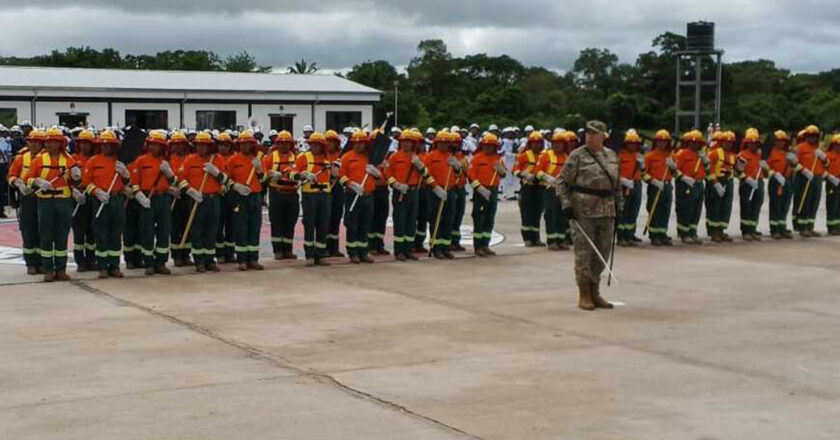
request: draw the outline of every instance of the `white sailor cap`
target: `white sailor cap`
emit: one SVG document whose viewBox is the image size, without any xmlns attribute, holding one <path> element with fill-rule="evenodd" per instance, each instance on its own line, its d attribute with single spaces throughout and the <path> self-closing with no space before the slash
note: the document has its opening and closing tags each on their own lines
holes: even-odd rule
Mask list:
<svg viewBox="0 0 840 440">
<path fill-rule="evenodd" d="M 426 129 L 426 134 L 436 134 L 437 132 L 434 127 L 430 127 Z"/>
<path fill-rule="evenodd" d="M 313 132 L 314 130 L 312 126 L 310 125 L 306 125 L 303 127 L 303 131 L 306 132 Z"/>
<path fill-rule="evenodd" d="M 480 129 L 480 127 L 477 123 L 473 123 L 471 124 L 470 124 L 469 128 L 471 129 L 475 128 L 476 129 Z"/>
<path fill-rule="evenodd" d="M 493 131 L 499 131 L 499 129 L 498 125 L 494 124 L 492 124 L 488 127 L 488 131 L 492 132 Z"/>
</svg>

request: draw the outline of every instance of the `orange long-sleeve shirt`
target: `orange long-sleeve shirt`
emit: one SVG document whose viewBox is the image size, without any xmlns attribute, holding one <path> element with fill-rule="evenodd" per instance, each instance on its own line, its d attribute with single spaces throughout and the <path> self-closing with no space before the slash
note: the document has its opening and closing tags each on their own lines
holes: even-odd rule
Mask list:
<svg viewBox="0 0 840 440">
<path fill-rule="evenodd" d="M 708 178 L 712 180 L 725 180 L 731 178 L 736 160 L 736 156 L 734 152 L 726 150 L 722 147 L 718 147 L 710 150 L 708 154 L 709 162 L 709 173 Z"/>
<path fill-rule="evenodd" d="M 528 149 L 517 155 L 513 172 L 515 176 L 520 177 L 521 172 L 527 172 L 532 174 L 536 174 L 535 170 L 537 163 L 538 155 L 533 151 Z M 538 182 L 531 182 L 525 179 L 521 179 L 523 185 L 531 185 L 538 184 Z"/>
<path fill-rule="evenodd" d="M 619 152 L 620 172 L 620 177 L 637 182 L 641 180 L 641 171 L 638 165 L 637 157 L 639 153 L 630 151 L 623 149 Z"/>
<path fill-rule="evenodd" d="M 361 185 L 364 181 L 364 194 L 371 194 L 374 190 L 376 185 L 373 176 L 365 177 L 367 175 L 366 168 L 369 162 L 367 155 L 358 153 L 351 150 L 346 153 L 341 159 L 341 165 L 339 173 L 340 177 L 340 183 L 346 186 L 350 182 L 354 182 Z"/>
<path fill-rule="evenodd" d="M 500 180 L 498 174 L 494 168 L 496 164 L 500 162 L 501 156 L 496 153 L 486 154 L 482 151 L 474 153 L 469 172 L 469 177 L 473 187 L 483 186 L 487 188 L 494 188 L 498 186 Z"/>
<path fill-rule="evenodd" d="M 161 194 L 165 193 L 170 184 L 167 176 L 160 171 L 160 166 L 164 158 L 155 158 L 152 154 L 148 153 L 138 157 L 132 164 L 131 169 L 131 181 L 134 191 L 141 190 L 147 195 L 153 192 L 155 194 Z M 173 173 L 177 170 L 173 169 Z"/>
<path fill-rule="evenodd" d="M 70 155 L 63 152 L 53 155 L 43 152 L 32 160 L 31 166 L 28 172 L 23 178 L 27 183 L 32 184 L 35 178 L 41 178 L 50 182 L 53 190 L 37 192 L 36 195 L 40 198 L 67 198 L 71 196 L 71 183 L 69 177 L 69 170 L 77 165 L 75 159 Z"/>
<path fill-rule="evenodd" d="M 10 185 L 17 179 L 19 178 L 25 181 L 24 177 L 27 175 L 32 164 L 33 157 L 32 153 L 27 150 L 21 150 L 12 162 L 7 175 L 7 180 Z"/>
<path fill-rule="evenodd" d="M 99 154 L 91 157 L 86 163 L 83 173 L 82 183 L 88 193 L 92 194 L 96 188 L 104 191 L 108 191 L 112 181 L 117 174 L 115 169 L 117 158 Z M 118 175 L 111 190 L 111 194 L 118 194 L 124 187 L 124 183 L 122 178 Z"/>
<path fill-rule="evenodd" d="M 538 159 L 534 172 L 539 177 L 544 174 L 547 174 L 555 178 L 559 177 L 562 173 L 563 168 L 567 160 L 567 156 L 565 153 L 557 154 L 552 150 L 550 149 L 541 153 Z M 544 181 L 543 186 L 548 186 Z"/>
<path fill-rule="evenodd" d="M 386 169 L 386 177 L 389 184 L 397 182 L 411 186 L 415 186 L 419 185 L 423 176 L 421 174 L 412 163 L 413 154 L 400 150 L 391 155 L 388 160 L 388 166 Z"/>
<path fill-rule="evenodd" d="M 835 150 L 827 152 L 827 157 L 829 165 L 828 166 L 827 173 L 833 175 L 831 176 L 840 177 L 840 153 Z"/>
<path fill-rule="evenodd" d="M 773 148 L 768 157 L 767 162 L 770 169 L 770 176 L 777 173 L 781 174 L 785 179 L 789 179 L 791 176 L 793 171 L 786 156 L 788 152 L 778 148 Z"/>
<path fill-rule="evenodd" d="M 799 161 L 799 165 L 797 166 L 797 170 L 802 169 L 807 169 L 812 172 L 816 176 L 822 176 L 825 170 L 824 164 L 816 156 L 816 150 L 820 147 L 816 146 L 812 146 L 807 143 L 802 143 L 796 146 L 795 151 Z"/>
<path fill-rule="evenodd" d="M 269 188 L 279 192 L 292 193 L 297 191 L 298 183 L 290 178 L 289 175 L 293 170 L 296 157 L 294 152 L 282 153 L 278 149 L 274 149 L 263 157 L 263 168 L 266 172 L 270 170 L 281 172 L 284 176 L 277 180 L 269 183 Z M 264 179 L 268 179 L 267 175 Z"/>
<path fill-rule="evenodd" d="M 178 178 L 179 185 L 182 189 L 190 187 L 200 191 L 206 195 L 213 195 L 221 193 L 222 185 L 227 181 L 225 160 L 219 155 L 213 155 L 208 158 L 204 158 L 196 152 L 186 157 L 181 164 L 176 174 Z M 221 173 L 219 180 L 208 174 L 206 180 L 204 178 L 205 174 L 204 167 L 210 160 L 212 156 L 212 164 L 217 167 Z M 205 182 L 202 189 L 202 181 Z"/>
<path fill-rule="evenodd" d="M 316 180 L 314 183 L 306 182 L 302 184 L 301 189 L 303 193 L 330 193 L 331 189 L 329 169 L 331 164 L 325 155 L 316 155 L 310 151 L 297 155 L 295 163 L 294 170 L 290 175 L 291 179 L 296 179 L 297 175 L 305 171 L 307 171 L 316 175 Z"/>
<path fill-rule="evenodd" d="M 451 189 L 455 187 L 457 177 L 457 173 L 453 170 L 448 161 L 450 154 L 436 149 L 426 154 L 423 160 L 429 172 L 429 175 L 425 182 L 432 186 L 439 185 L 445 189 Z"/>
<path fill-rule="evenodd" d="M 239 183 L 248 186 L 252 193 L 258 193 L 262 191 L 262 186 L 260 182 L 260 176 L 257 175 L 252 162 L 255 156 L 251 155 L 245 155 L 239 151 L 228 158 L 226 165 L 228 174 L 231 181 L 235 183 Z"/>
<path fill-rule="evenodd" d="M 738 156 L 746 162 L 745 167 L 742 173 L 744 179 L 748 177 L 755 179 L 764 177 L 764 171 L 761 170 L 760 163 L 762 159 L 760 150 L 753 151 L 745 149 L 740 152 Z"/>
<path fill-rule="evenodd" d="M 666 160 L 671 156 L 668 151 L 656 149 L 645 155 L 645 167 L 644 180 L 649 181 L 653 179 L 667 182 L 671 180 L 672 174 L 667 166 Z"/>
<path fill-rule="evenodd" d="M 454 153 L 456 158 L 461 164 L 463 172 L 459 173 L 456 179 L 455 188 L 462 188 L 466 185 L 467 179 L 467 173 L 465 172 L 468 168 L 466 157 L 461 151 Z"/>
<path fill-rule="evenodd" d="M 684 175 L 698 181 L 704 179 L 706 175 L 705 169 L 699 156 L 698 152 L 690 148 L 684 148 L 675 154 L 674 159 L 677 164 L 678 173 L 680 176 Z"/>
</svg>

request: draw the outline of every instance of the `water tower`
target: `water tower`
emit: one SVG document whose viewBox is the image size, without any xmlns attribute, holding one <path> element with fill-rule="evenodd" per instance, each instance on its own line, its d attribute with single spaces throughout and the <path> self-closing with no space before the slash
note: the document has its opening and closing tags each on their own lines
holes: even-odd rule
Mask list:
<svg viewBox="0 0 840 440">
<path fill-rule="evenodd" d="M 720 124 L 722 57 L 724 51 L 715 49 L 714 42 L 714 23 L 702 22 L 687 23 L 687 43 L 686 50 L 678 52 L 676 56 L 677 65 L 676 74 L 675 132 L 679 134 L 683 127 L 690 127 L 702 130 L 705 124 L 711 123 Z M 713 90 L 714 94 L 713 107 L 703 106 L 711 99 L 710 95 Z M 691 101 L 690 109 L 682 108 L 687 100 Z M 709 63 L 714 63 L 714 71 L 708 68 Z"/>
</svg>

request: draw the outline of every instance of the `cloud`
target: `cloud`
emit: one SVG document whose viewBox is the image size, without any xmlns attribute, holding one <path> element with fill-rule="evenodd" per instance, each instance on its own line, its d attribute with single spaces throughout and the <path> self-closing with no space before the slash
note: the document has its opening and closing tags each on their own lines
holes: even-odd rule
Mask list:
<svg viewBox="0 0 840 440">
<path fill-rule="evenodd" d="M 324 0 L 317 2 L 298 0 L 249 0 L 233 2 L 226 0 L 163 1 L 93 0 L 30 0 L 24 8 L 7 0 L 0 0 L 0 20 L 4 25 L 4 33 L 15 37 L 0 40 L 0 54 L 28 56 L 70 46 L 113 47 L 124 53 L 153 53 L 161 50 L 187 48 L 212 50 L 223 55 L 248 50 L 261 64 L 286 66 L 302 58 L 329 69 L 345 69 L 364 60 L 384 59 L 404 67 L 415 54 L 419 40 L 441 37 L 456 56 L 482 52 L 492 55 L 508 54 L 528 65 L 538 65 L 561 71 L 571 67 L 580 50 L 587 47 L 605 47 L 617 54 L 623 62 L 634 62 L 637 55 L 650 49 L 651 40 L 666 30 L 683 34 L 686 22 L 701 19 L 717 22 L 717 46 L 726 50 L 726 61 L 767 58 L 790 70 L 813 72 L 837 67 L 835 60 L 840 59 L 840 28 L 834 24 L 840 19 L 840 9 L 831 0 L 709 0 L 702 2 L 676 2 L 665 0 L 614 1 L 610 0 L 526 0 L 512 3 L 508 0 L 454 1 L 448 0 L 381 0 Z"/>
</svg>

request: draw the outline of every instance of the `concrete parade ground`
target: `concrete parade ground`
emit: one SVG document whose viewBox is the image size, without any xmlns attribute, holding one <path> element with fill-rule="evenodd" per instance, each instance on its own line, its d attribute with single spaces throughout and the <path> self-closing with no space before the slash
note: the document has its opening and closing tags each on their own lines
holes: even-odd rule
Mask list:
<svg viewBox="0 0 840 440">
<path fill-rule="evenodd" d="M 75 274 L 71 283 L 40 284 L 40 277 L 27 277 L 12 255 L 0 263 L 0 439 L 554 439 L 840 439 L 840 237 L 774 241 L 767 238 L 767 216 L 761 215 L 764 242 L 692 246 L 620 248 L 615 265 L 621 282 L 602 291 L 618 307 L 611 311 L 585 312 L 578 310 L 572 253 L 523 248 L 519 233 L 519 213 L 515 202 L 502 202 L 497 220 L 497 258 L 479 259 L 466 252 L 456 260 L 401 263 L 382 257 L 374 265 L 303 268 L 303 262 L 269 261 L 270 248 L 264 247 L 266 272 L 237 272 L 234 265 L 224 265 L 222 273 L 197 275 L 189 268 L 178 268 L 173 276 L 144 277 L 141 270 L 127 271 L 127 279 L 94 280 L 95 274 Z M 3 223 L 0 238 L 16 234 L 14 223 Z M 737 236 L 737 203 L 729 232 Z M 816 230 L 826 231 L 822 209 Z M 5 243 L 6 255 L 13 254 L 13 244 Z"/>
</svg>

